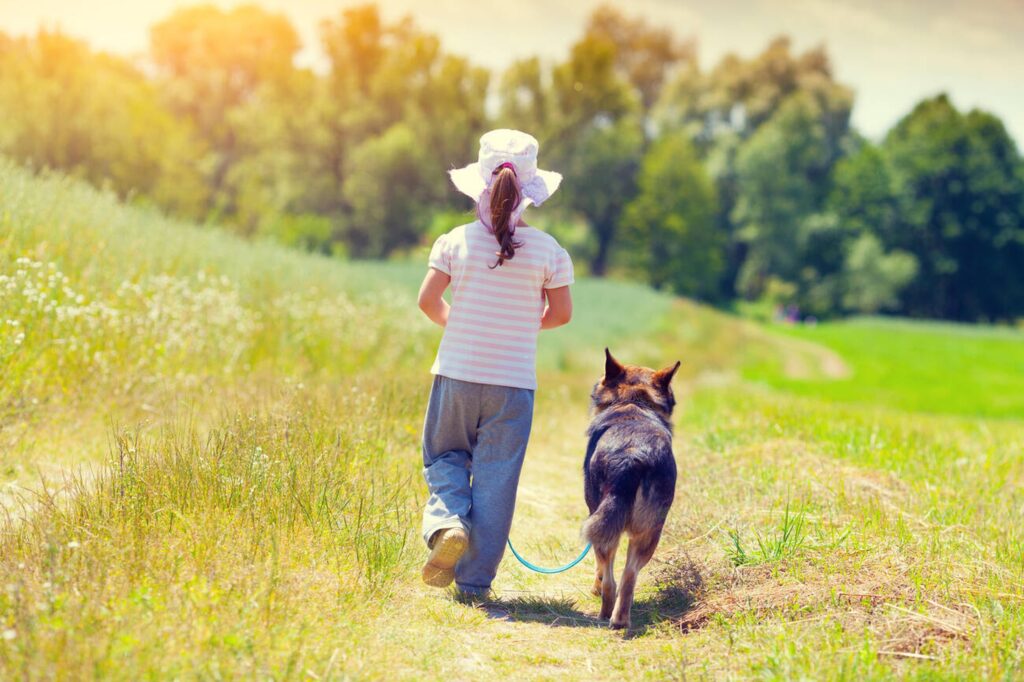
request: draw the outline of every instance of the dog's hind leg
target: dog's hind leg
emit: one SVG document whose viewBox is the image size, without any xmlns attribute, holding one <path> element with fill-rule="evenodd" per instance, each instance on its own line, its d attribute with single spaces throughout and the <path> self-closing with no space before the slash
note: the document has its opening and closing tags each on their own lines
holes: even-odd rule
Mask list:
<svg viewBox="0 0 1024 682">
<path fill-rule="evenodd" d="M 606 619 L 611 617 L 616 597 L 616 585 L 614 575 L 614 561 L 617 550 L 618 541 L 609 548 L 602 548 L 594 547 L 597 564 L 598 578 L 595 582 L 595 590 L 599 586 L 602 603 L 599 618 Z"/>
<path fill-rule="evenodd" d="M 633 601 L 636 581 L 640 570 L 650 561 L 659 542 L 662 528 L 661 525 L 640 535 L 630 537 L 625 567 L 623 573 L 617 601 L 612 615 L 610 624 L 613 629 L 631 628 L 631 609 Z"/>
</svg>

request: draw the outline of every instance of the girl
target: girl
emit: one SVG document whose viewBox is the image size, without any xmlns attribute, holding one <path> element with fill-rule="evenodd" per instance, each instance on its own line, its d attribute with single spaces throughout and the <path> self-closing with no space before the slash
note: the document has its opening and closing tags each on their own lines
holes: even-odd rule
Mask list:
<svg viewBox="0 0 1024 682">
<path fill-rule="evenodd" d="M 501 129 L 486 133 L 480 140 L 479 162 L 449 172 L 455 186 L 476 201 L 477 221 L 456 228 L 436 240 L 429 258 L 429 268 L 419 293 L 419 307 L 430 319 L 445 329 L 433 368 L 434 378 L 423 431 L 424 475 L 430 494 L 423 516 L 423 537 L 431 551 L 421 573 L 426 584 L 443 588 L 455 580 L 459 591 L 476 596 L 488 593 L 509 536 L 520 472 L 531 428 L 536 377 L 535 362 L 537 330 L 555 328 L 570 321 L 572 306 L 569 286 L 574 280 L 571 259 L 553 237 L 522 222 L 521 215 L 530 204 L 541 205 L 560 185 L 561 174 L 537 169 L 538 140 L 520 131 Z M 441 296 L 450 285 L 453 293 L 450 307 Z"/>
</svg>

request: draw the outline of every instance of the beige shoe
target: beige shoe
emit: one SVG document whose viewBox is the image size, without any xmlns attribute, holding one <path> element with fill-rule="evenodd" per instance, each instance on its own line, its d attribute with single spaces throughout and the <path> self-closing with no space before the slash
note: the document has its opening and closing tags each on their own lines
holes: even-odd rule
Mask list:
<svg viewBox="0 0 1024 682">
<path fill-rule="evenodd" d="M 432 550 L 422 570 L 423 581 L 428 585 L 436 587 L 446 587 L 453 582 L 455 573 L 454 568 L 468 546 L 469 538 L 465 530 L 461 528 L 440 529 L 434 536 Z"/>
</svg>

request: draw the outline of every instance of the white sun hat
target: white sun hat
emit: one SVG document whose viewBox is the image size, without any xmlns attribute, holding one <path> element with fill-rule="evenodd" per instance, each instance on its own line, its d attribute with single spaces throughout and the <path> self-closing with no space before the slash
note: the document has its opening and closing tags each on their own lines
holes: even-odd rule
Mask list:
<svg viewBox="0 0 1024 682">
<path fill-rule="evenodd" d="M 517 130 L 507 129 L 496 129 L 486 133 L 481 137 L 478 161 L 461 168 L 449 170 L 449 175 L 457 189 L 479 203 L 485 191 L 489 189 L 494 177 L 494 171 L 504 164 L 511 164 L 516 174 L 524 199 L 520 208 L 524 210 L 526 204 L 540 205 L 558 189 L 563 176 L 556 172 L 537 169 L 538 141 L 531 135 Z"/>
</svg>

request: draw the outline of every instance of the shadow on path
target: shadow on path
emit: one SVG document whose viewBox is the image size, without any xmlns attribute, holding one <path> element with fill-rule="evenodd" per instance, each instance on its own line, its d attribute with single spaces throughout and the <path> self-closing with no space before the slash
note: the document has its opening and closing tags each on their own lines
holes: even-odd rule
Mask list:
<svg viewBox="0 0 1024 682">
<path fill-rule="evenodd" d="M 654 590 L 637 597 L 633 605 L 632 614 L 632 628 L 627 636 L 634 637 L 642 635 L 652 627 L 667 620 L 678 620 L 692 609 L 703 587 L 703 580 L 696 564 L 674 565 L 656 574 Z M 549 596 L 539 594 L 499 598 L 476 602 L 474 606 L 482 610 L 491 618 L 516 622 L 539 623 L 555 627 L 587 627 L 608 628 L 608 621 L 597 617 L 596 613 L 587 613 L 578 609 L 578 599 L 571 596 Z"/>
</svg>

